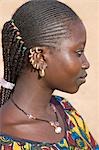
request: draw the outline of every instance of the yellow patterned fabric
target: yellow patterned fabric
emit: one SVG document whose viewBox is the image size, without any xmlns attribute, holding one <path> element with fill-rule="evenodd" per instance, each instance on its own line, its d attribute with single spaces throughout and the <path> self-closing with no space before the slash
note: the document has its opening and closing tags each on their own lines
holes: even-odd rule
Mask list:
<svg viewBox="0 0 99 150">
<path fill-rule="evenodd" d="M 58 143 L 37 142 L 35 142 L 30 140 L 20 139 L 7 135 L 3 133 L 0 134 L 0 150 L 99 150 L 99 146 L 94 139 L 86 126 L 84 121 L 83 119 L 78 113 L 67 100 L 59 96 L 52 96 L 51 101 L 54 105 L 61 105 L 63 111 L 61 113 L 65 120 L 65 135 L 62 140 Z"/>
</svg>

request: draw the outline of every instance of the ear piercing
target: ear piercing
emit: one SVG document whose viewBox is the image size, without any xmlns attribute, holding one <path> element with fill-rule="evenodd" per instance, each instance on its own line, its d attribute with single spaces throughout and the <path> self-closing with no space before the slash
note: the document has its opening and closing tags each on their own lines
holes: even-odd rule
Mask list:
<svg viewBox="0 0 99 150">
<path fill-rule="evenodd" d="M 33 49 L 30 49 L 30 53 L 29 58 L 30 58 L 30 62 L 32 65 L 34 69 L 38 70 L 40 77 L 44 77 L 45 75 L 45 70 L 47 66 L 47 63 L 46 63 L 42 54 L 42 49 L 41 49 L 38 47 L 37 47 Z"/>
</svg>

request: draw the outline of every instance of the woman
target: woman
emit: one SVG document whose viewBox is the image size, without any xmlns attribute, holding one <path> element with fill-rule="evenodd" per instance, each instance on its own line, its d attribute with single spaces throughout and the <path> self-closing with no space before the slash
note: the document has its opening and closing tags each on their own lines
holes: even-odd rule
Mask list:
<svg viewBox="0 0 99 150">
<path fill-rule="evenodd" d="M 19 149 L 28 150 L 63 150 L 61 149 L 68 150 L 72 149 L 75 150 L 92 150 L 90 149 L 98 150 L 99 148 L 97 144 L 88 130 L 81 116 L 77 112 L 71 105 L 70 103 L 63 98 L 59 96 L 52 96 L 53 91 L 56 89 L 72 94 L 77 92 L 80 86 L 86 81 L 85 77 L 87 76 L 86 70 L 89 68 L 89 64 L 86 58 L 84 53 L 84 49 L 86 41 L 86 31 L 84 26 L 81 20 L 73 10 L 67 6 L 55 0 L 34 0 L 28 2 L 23 5 L 15 12 L 10 21 L 6 22 L 3 28 L 2 35 L 2 41 L 4 64 L 4 78 L 1 82 L 2 85 L 0 103 L 1 101 L 1 132 L 0 136 L 1 142 L 1 150 L 9 150 L 7 149 L 16 150 L 21 150 Z"/>
</svg>

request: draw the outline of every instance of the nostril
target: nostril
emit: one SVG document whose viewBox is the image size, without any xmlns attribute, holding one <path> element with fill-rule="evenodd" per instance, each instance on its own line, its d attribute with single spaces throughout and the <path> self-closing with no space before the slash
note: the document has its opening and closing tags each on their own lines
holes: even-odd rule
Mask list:
<svg viewBox="0 0 99 150">
<path fill-rule="evenodd" d="M 88 69 L 90 66 L 90 64 L 85 55 L 84 56 L 82 60 L 82 68 L 84 69 Z"/>
<path fill-rule="evenodd" d="M 89 62 L 87 61 L 82 64 L 82 69 L 88 69 L 90 66 Z"/>
</svg>

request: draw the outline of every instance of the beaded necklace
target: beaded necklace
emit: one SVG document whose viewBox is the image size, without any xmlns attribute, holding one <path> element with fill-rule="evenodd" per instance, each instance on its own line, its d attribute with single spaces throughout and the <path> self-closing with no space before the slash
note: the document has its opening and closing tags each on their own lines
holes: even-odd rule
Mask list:
<svg viewBox="0 0 99 150">
<path fill-rule="evenodd" d="M 57 121 L 51 121 L 39 118 L 36 117 L 31 114 L 30 114 L 26 112 L 16 104 L 12 98 L 11 99 L 11 100 L 14 105 L 15 106 L 28 117 L 28 119 L 36 120 L 45 122 L 49 123 L 53 128 L 54 126 L 54 130 L 56 134 L 60 134 L 62 131 L 62 126 L 61 128 L 58 120 L 58 116 L 57 113 L 56 108 L 52 103 L 51 106 L 55 114 L 56 120 Z"/>
</svg>

